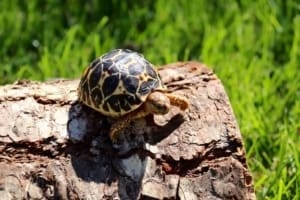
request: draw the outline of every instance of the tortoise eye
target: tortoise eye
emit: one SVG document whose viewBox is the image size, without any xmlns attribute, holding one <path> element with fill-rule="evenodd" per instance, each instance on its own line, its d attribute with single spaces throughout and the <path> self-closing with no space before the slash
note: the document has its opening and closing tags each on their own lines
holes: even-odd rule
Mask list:
<svg viewBox="0 0 300 200">
<path fill-rule="evenodd" d="M 154 111 L 156 115 L 157 114 L 164 114 L 168 113 L 169 109 L 170 108 L 166 105 L 168 104 L 154 104 L 156 110 Z"/>
</svg>

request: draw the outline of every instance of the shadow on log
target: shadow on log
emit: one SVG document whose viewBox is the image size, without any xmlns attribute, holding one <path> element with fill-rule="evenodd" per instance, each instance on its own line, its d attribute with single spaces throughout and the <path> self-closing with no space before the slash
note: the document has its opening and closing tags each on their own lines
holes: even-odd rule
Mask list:
<svg viewBox="0 0 300 200">
<path fill-rule="evenodd" d="M 159 70 L 164 83 L 173 92 L 187 97 L 190 102 L 190 109 L 183 113 L 175 106 L 166 116 L 151 116 L 132 122 L 130 126 L 126 128 L 116 143 L 112 144 L 108 137 L 108 132 L 113 120 L 105 117 L 91 109 L 77 102 L 76 88 L 79 80 L 56 80 L 43 83 L 20 81 L 13 85 L 0 87 L 0 196 L 4 199 L 190 199 L 255 199 L 252 178 L 247 168 L 241 136 L 226 94 L 220 80 L 204 65 L 194 62 L 183 62 L 166 65 Z"/>
</svg>

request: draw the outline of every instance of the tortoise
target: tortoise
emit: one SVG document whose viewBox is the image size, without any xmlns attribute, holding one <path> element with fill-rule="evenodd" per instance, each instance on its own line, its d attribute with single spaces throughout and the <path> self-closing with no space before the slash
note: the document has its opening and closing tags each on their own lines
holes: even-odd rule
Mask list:
<svg viewBox="0 0 300 200">
<path fill-rule="evenodd" d="M 128 126 L 132 120 L 144 117 L 151 114 L 157 114 L 162 115 L 168 113 L 171 105 L 176 106 L 183 110 L 187 109 L 189 105 L 188 101 L 185 97 L 169 93 L 162 81 L 160 76 L 152 64 L 148 61 L 140 54 L 131 50 L 125 49 L 115 49 L 92 61 L 83 73 L 79 84 L 78 91 L 79 102 L 80 102 L 108 117 L 116 118 L 116 122 L 111 125 L 109 136 L 113 143 L 118 137 L 122 130 Z"/>
</svg>

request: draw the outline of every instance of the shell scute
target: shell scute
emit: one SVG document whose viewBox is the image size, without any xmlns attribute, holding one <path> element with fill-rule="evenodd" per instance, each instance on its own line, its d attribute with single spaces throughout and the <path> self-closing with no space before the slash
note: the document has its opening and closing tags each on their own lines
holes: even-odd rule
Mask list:
<svg viewBox="0 0 300 200">
<path fill-rule="evenodd" d="M 143 102 L 141 100 L 138 96 L 137 98 L 137 95 L 131 96 L 133 95 L 126 95 L 126 101 L 130 102 L 129 103 L 129 104 L 134 105 L 138 105 Z"/>
<path fill-rule="evenodd" d="M 151 66 L 151 64 L 150 66 L 149 64 L 145 66 L 146 70 L 146 73 L 150 76 L 155 79 L 157 79 L 158 74 L 157 73 Z"/>
<path fill-rule="evenodd" d="M 123 84 L 123 88 L 124 86 L 125 91 L 130 93 L 135 94 L 139 86 L 139 79 L 135 77 L 129 76 L 122 78 Z"/>
<path fill-rule="evenodd" d="M 145 81 L 140 84 L 140 88 L 139 88 L 138 92 L 140 95 L 144 95 L 148 94 L 153 91 L 154 88 L 158 88 L 159 86 L 159 82 L 156 80 L 150 79 L 147 81 Z"/>
<path fill-rule="evenodd" d="M 132 63 L 128 66 L 129 74 L 134 76 L 142 74 L 145 70 L 144 66 L 141 66 L 135 63 Z"/>
<path fill-rule="evenodd" d="M 92 89 L 91 93 L 91 97 L 94 101 L 93 100 L 95 107 L 99 107 L 99 105 L 101 105 L 103 99 L 103 95 L 102 92 L 99 87 L 96 87 Z"/>
<path fill-rule="evenodd" d="M 101 61 L 99 58 L 96 58 L 96 59 L 92 61 L 92 62 L 89 66 L 89 68 L 94 69 L 92 68 L 98 67 L 98 66 Z"/>
<path fill-rule="evenodd" d="M 120 112 L 121 110 L 119 98 L 116 96 L 111 96 L 107 101 L 108 104 L 111 109 L 115 112 Z"/>
<path fill-rule="evenodd" d="M 102 87 L 103 95 L 106 97 L 112 94 L 113 94 L 113 93 L 116 89 L 119 83 L 119 75 L 111 75 L 107 77 L 103 82 Z"/>
<path fill-rule="evenodd" d="M 107 61 L 103 61 L 103 68 L 106 72 L 110 74 L 114 74 L 119 73 L 120 70 L 119 70 L 118 66 L 114 64 L 115 63 L 109 60 L 105 60 Z"/>
<path fill-rule="evenodd" d="M 100 78 L 101 78 L 102 72 L 102 67 L 100 66 L 93 65 L 95 66 L 90 68 L 94 68 L 93 72 L 92 70 L 92 76 L 91 74 L 88 80 L 89 84 L 90 89 L 91 88 L 95 88 L 94 87 L 98 86 Z"/>
<path fill-rule="evenodd" d="M 120 50 L 118 49 L 114 49 L 116 50 L 113 50 L 103 55 L 100 59 L 107 60 L 114 60 L 116 57 L 117 56 L 120 54 Z"/>
</svg>

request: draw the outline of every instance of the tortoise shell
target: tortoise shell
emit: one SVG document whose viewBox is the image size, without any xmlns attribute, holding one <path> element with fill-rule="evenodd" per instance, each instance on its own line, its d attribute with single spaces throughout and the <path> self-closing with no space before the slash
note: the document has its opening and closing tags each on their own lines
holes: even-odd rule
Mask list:
<svg viewBox="0 0 300 200">
<path fill-rule="evenodd" d="M 87 67 L 82 75 L 78 90 L 79 101 L 107 116 L 116 117 L 122 116 L 137 109 L 145 102 L 147 97 L 152 91 L 165 89 L 158 73 L 154 68 L 152 64 L 145 59 L 142 55 L 127 49 L 117 49 L 111 51 L 96 59 Z"/>
</svg>

